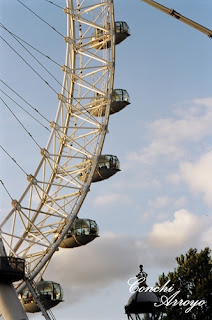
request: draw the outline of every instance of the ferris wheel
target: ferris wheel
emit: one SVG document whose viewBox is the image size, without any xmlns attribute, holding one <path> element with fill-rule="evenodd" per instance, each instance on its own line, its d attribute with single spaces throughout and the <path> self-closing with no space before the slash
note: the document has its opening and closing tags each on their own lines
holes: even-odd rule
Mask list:
<svg viewBox="0 0 212 320">
<path fill-rule="evenodd" d="M 78 0 L 66 0 L 66 7 L 64 11 L 67 17 L 66 53 L 65 64 L 61 68 L 64 74 L 61 92 L 58 96 L 59 104 L 55 120 L 49 123 L 51 131 L 46 147 L 40 149 L 41 159 L 34 173 L 26 173 L 28 184 L 19 199 L 11 199 L 12 209 L 3 220 L 0 225 L 1 237 L 9 263 L 15 259 L 24 259 L 27 268 L 25 281 L 21 280 L 18 285 L 17 292 L 22 292 L 26 285 L 30 286 L 29 279 L 39 281 L 52 256 L 59 247 L 71 247 L 87 243 L 85 241 L 80 243 L 75 234 L 75 245 L 69 243 L 66 239 L 71 232 L 71 228 L 74 223 L 79 225 L 78 213 L 89 190 L 91 183 L 106 179 L 120 170 L 117 156 L 101 154 L 104 142 L 108 129 L 108 123 L 110 114 L 117 112 L 129 104 L 129 97 L 126 90 L 119 89 L 113 90 L 115 62 L 115 46 L 129 36 L 129 28 L 125 22 L 114 22 L 113 0 L 101 1 Z M 97 229 L 95 222 L 89 221 L 89 225 L 94 230 L 87 242 L 93 240 L 97 234 Z M 19 280 L 18 276 L 14 280 Z"/>
<path fill-rule="evenodd" d="M 25 280 L 18 283 L 17 291 L 22 293 L 26 285 L 32 290 L 30 279 L 35 281 L 43 292 L 48 292 L 50 287 L 60 294 L 57 285 L 51 282 L 45 283 L 39 282 L 53 254 L 61 247 L 76 247 L 92 241 L 98 234 L 98 228 L 94 221 L 76 218 L 93 181 L 97 182 L 108 178 L 120 170 L 118 158 L 113 155 L 102 155 L 102 150 L 108 127 L 109 116 L 121 110 L 129 104 L 129 97 L 126 90 L 113 88 L 115 65 L 115 46 L 129 36 L 129 29 L 127 23 L 122 21 L 114 22 L 114 15 L 113 0 L 103 1 L 79 0 L 67 0 L 64 12 L 67 17 L 66 53 L 65 64 L 61 67 L 64 74 L 61 92 L 58 96 L 59 104 L 55 119 L 49 123 L 51 131 L 46 147 L 40 148 L 41 159 L 34 173 L 25 173 L 28 184 L 19 199 L 11 199 L 12 209 L 4 218 L 0 225 L 1 238 L 5 249 L 0 249 L 0 255 L 5 255 L 10 265 L 17 269 L 23 266 L 22 259 L 26 262 L 27 269 Z M 168 13 L 178 19 L 182 18 L 176 11 L 163 9 L 164 13 Z M 198 25 L 197 29 L 211 36 L 211 31 Z M 141 0 L 152 4 L 157 8 L 163 8 L 151 0 Z M 13 281 L 19 280 L 19 274 L 12 273 Z M 188 19 L 183 19 L 188 23 Z"/>
</svg>

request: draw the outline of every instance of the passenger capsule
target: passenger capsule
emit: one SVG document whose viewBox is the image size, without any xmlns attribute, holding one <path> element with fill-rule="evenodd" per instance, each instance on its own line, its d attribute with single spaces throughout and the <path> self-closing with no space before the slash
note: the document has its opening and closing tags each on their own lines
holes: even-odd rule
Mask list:
<svg viewBox="0 0 212 320">
<path fill-rule="evenodd" d="M 92 241 L 97 237 L 99 237 L 99 231 L 97 223 L 93 220 L 87 219 L 81 219 L 77 218 L 74 223 L 73 225 L 68 231 L 65 237 L 61 243 L 60 246 L 62 248 L 72 248 L 81 246 L 86 244 Z"/>
<path fill-rule="evenodd" d="M 101 155 L 96 169 L 92 178 L 92 182 L 96 182 L 104 180 L 109 178 L 115 174 L 119 171 L 120 171 L 120 163 L 117 157 L 113 155 L 107 155 L 109 154 L 105 155 Z M 82 173 L 78 176 L 79 180 L 86 182 L 89 172 L 86 172 Z"/>
<path fill-rule="evenodd" d="M 129 95 L 127 91 L 123 89 L 114 89 L 112 94 L 112 98 L 110 108 L 110 115 L 116 113 L 120 111 L 128 105 L 130 104 L 130 100 Z M 101 98 L 101 96 L 97 94 L 95 98 L 92 100 L 90 110 L 90 114 L 97 117 L 104 116 L 105 114 L 107 104 L 107 100 L 105 98 Z"/>
<path fill-rule="evenodd" d="M 110 26 L 108 23 L 108 29 L 107 27 L 105 32 L 101 29 L 96 29 L 95 35 L 93 35 L 91 39 L 92 41 L 92 47 L 99 49 L 108 48 L 111 46 L 111 39 L 109 34 L 107 30 L 111 29 L 110 28 Z M 115 43 L 116 45 L 120 43 L 125 40 L 129 35 L 130 37 L 130 32 L 129 27 L 127 23 L 123 21 L 119 21 L 115 22 Z"/>
<path fill-rule="evenodd" d="M 116 22 L 115 23 L 115 44 L 118 44 L 124 40 L 129 36 L 130 36 L 130 32 L 129 27 L 127 23 L 123 21 L 118 21 Z"/>
<path fill-rule="evenodd" d="M 58 283 L 51 281 L 46 281 L 42 280 L 37 283 L 36 288 L 39 295 L 39 297 L 42 303 L 46 310 L 50 309 L 54 307 L 62 301 L 63 301 L 63 292 L 61 287 Z M 36 302 L 33 297 L 32 294 L 28 288 L 25 288 L 20 295 L 20 299 L 25 311 L 31 313 L 40 312 L 40 309 L 36 303 Z"/>
</svg>

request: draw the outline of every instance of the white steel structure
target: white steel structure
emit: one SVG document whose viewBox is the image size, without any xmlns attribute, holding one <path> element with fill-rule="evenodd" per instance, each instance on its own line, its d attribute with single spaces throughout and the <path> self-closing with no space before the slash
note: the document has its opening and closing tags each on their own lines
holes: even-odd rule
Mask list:
<svg viewBox="0 0 212 320">
<path fill-rule="evenodd" d="M 51 133 L 46 147 L 40 150 L 41 154 L 41 159 L 35 172 L 27 175 L 28 185 L 19 199 L 12 201 L 12 209 L 4 219 L 0 226 L 1 235 L 8 256 L 20 257 L 26 259 L 27 267 L 27 277 L 34 279 L 43 271 L 76 217 L 90 187 L 91 180 L 100 156 L 107 131 L 113 84 L 115 60 L 115 38 L 113 0 L 104 1 L 84 0 L 67 0 L 64 11 L 67 16 L 67 35 L 65 39 L 67 46 L 65 64 L 62 68 L 64 75 L 62 91 L 58 94 L 59 104 L 55 120 L 50 123 Z M 105 114 L 98 117 L 91 114 L 90 109 L 93 102 L 101 108 L 101 100 L 108 101 Z M 78 179 L 83 173 L 87 173 L 86 181 Z M 20 291 L 25 287 L 24 281 L 17 290 Z"/>
<path fill-rule="evenodd" d="M 40 278 L 52 256 L 59 246 L 74 221 L 87 194 L 101 153 L 107 131 L 112 98 L 115 62 L 115 44 L 121 42 L 116 39 L 116 30 L 114 21 L 113 0 L 66 0 L 66 7 L 64 11 L 67 16 L 66 56 L 65 65 L 61 67 L 64 75 L 61 93 L 58 94 L 59 104 L 55 120 L 50 123 L 51 133 L 46 147 L 41 149 L 41 159 L 34 173 L 27 174 L 28 185 L 19 199 L 12 199 L 12 209 L 3 220 L 0 226 L 0 237 L 3 241 L 7 256 L 11 256 L 25 259 L 27 264 L 26 283 L 22 281 L 18 286 L 17 292 L 21 291 L 26 285 L 31 286 L 30 280 Z M 182 16 L 173 9 L 169 9 L 151 0 L 141 0 L 148 4 L 186 23 L 211 37 L 211 31 Z M 15 316 L 8 311 L 8 319 L 13 320 Z M 50 319 L 44 309 L 43 314 L 46 319 Z M 9 308 L 3 300 L 7 312 Z M 22 309 L 19 313 L 22 317 Z M 13 291 L 10 296 L 15 295 Z"/>
</svg>

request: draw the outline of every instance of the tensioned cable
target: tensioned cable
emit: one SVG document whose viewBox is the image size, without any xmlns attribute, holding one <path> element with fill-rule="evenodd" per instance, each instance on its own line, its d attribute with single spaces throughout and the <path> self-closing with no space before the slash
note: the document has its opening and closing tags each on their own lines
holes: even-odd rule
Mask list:
<svg viewBox="0 0 212 320">
<path fill-rule="evenodd" d="M 1 36 L 0 37 L 17 55 L 33 70 L 33 71 L 46 83 L 54 93 L 58 94 L 56 90 L 38 73 L 21 55 Z M 38 61 L 23 45 L 15 38 L 20 44 L 20 45 L 24 47 L 26 51 L 30 53 L 39 64 L 42 65 L 42 66 L 55 80 L 68 94 L 69 92 L 54 76 Z M 79 103 L 78 99 L 74 98 L 73 98 L 81 107 L 87 111 L 83 106 L 81 103 Z M 97 122 L 98 122 L 92 115 L 91 117 Z M 16 0 L 18 1 L 20 0 Z"/>
<path fill-rule="evenodd" d="M 7 188 L 5 186 L 2 180 L 0 180 L 0 182 L 5 190 L 9 196 L 12 201 L 13 199 Z"/>
<path fill-rule="evenodd" d="M 26 8 L 37 17 L 51 28 L 61 36 L 64 38 L 64 36 L 57 30 L 42 18 L 27 6 L 19 0 L 16 0 Z"/>
<path fill-rule="evenodd" d="M 49 0 L 44 0 L 47 2 L 61 9 L 65 9 L 64 8 L 56 4 Z"/>
<path fill-rule="evenodd" d="M 14 37 L 18 39 L 23 42 L 36 51 L 42 55 L 46 58 L 50 60 L 50 61 L 54 63 L 58 66 L 60 67 L 62 66 L 50 57 L 39 50 L 23 39 L 21 38 L 20 37 L 9 30 L 1 23 L 0 22 L 0 27 L 2 27 L 4 29 Z"/>
<path fill-rule="evenodd" d="M 0 81 L 14 93 L 22 100 L 31 108 L 36 112 L 44 119 L 49 123 L 50 121 L 35 108 L 22 97 L 14 90 L 1 79 L 0 80 Z"/>
<path fill-rule="evenodd" d="M 12 35 L 15 40 L 31 55 L 35 60 L 49 75 L 61 86 L 62 86 L 62 85 L 52 73 L 37 59 L 23 44 L 14 36 L 4 27 L 5 30 Z"/>
<path fill-rule="evenodd" d="M 14 113 L 9 107 L 4 100 L 0 97 L 0 98 L 4 104 L 11 113 L 23 128 L 34 142 L 39 148 L 40 149 L 41 149 L 40 145 L 38 143 L 34 138 L 30 132 L 29 132 L 18 118 Z"/>
<path fill-rule="evenodd" d="M 25 175 L 27 175 L 26 171 L 22 168 L 12 156 L 0 145 L 0 147 L 7 155 L 21 170 Z"/>
<path fill-rule="evenodd" d="M 18 106 L 32 118 L 37 122 L 43 127 L 50 132 L 52 131 L 48 130 L 50 129 L 45 126 L 37 119 L 24 108 L 18 103 L 7 94 L 2 90 L 0 88 L 0 91 L 12 101 Z"/>
<path fill-rule="evenodd" d="M 56 90 L 38 73 L 23 57 L 5 40 L 1 35 L 0 37 L 14 52 L 29 66 L 43 81 L 51 88 L 53 92 L 57 94 Z M 20 0 L 16 0 L 18 1 Z"/>
<path fill-rule="evenodd" d="M 7 32 L 11 34 L 18 43 L 34 58 L 53 78 L 68 94 L 70 92 L 64 87 L 63 86 L 46 68 L 42 65 L 38 59 L 34 57 L 34 55 L 21 44 L 19 40 L 16 39 L 16 36 L 5 27 L 4 28 L 3 24 L 0 24 Z M 15 53 L 31 68 L 46 84 L 57 94 L 56 90 L 36 71 L 19 53 L 2 37 L 0 35 L 0 37 Z M 78 100 L 79 99 L 73 98 L 81 107 L 87 111 L 81 104 Z M 94 119 L 98 122 L 93 116 L 91 117 Z M 21 2 L 18 0 L 17 0 L 17 1 Z"/>
</svg>

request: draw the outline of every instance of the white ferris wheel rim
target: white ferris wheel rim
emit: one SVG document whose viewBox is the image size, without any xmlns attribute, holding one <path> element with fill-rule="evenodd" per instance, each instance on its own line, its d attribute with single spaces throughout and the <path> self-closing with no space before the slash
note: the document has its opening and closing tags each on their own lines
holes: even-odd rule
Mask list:
<svg viewBox="0 0 212 320">
<path fill-rule="evenodd" d="M 50 124 L 52 130 L 46 148 L 40 150 L 42 157 L 34 174 L 26 176 L 29 183 L 18 201 L 12 200 L 13 208 L 8 214 L 0 225 L 1 236 L 9 255 L 26 259 L 29 277 L 34 279 L 50 260 L 60 244 L 76 217 L 89 190 L 93 175 L 101 153 L 107 131 L 114 76 L 115 60 L 115 38 L 114 23 L 113 0 L 104 1 L 100 0 L 95 4 L 89 4 L 90 0 L 66 0 L 67 6 L 64 10 L 67 15 L 66 57 L 65 66 L 61 68 L 64 72 L 63 84 L 61 92 L 58 96 L 59 103 L 55 121 Z M 93 117 L 89 112 L 89 105 L 97 94 L 107 100 L 106 113 L 100 117 Z M 97 30 L 101 30 L 103 36 L 100 36 L 98 46 L 94 44 L 91 35 L 97 34 Z M 76 178 L 83 173 L 87 173 L 87 179 L 83 182 Z M 59 231 L 60 235 L 55 241 L 53 235 Z M 17 291 L 21 291 L 25 285 L 23 282 Z M 110 41 L 110 46 L 106 45 Z M 39 204 L 35 201 L 39 199 Z"/>
</svg>

